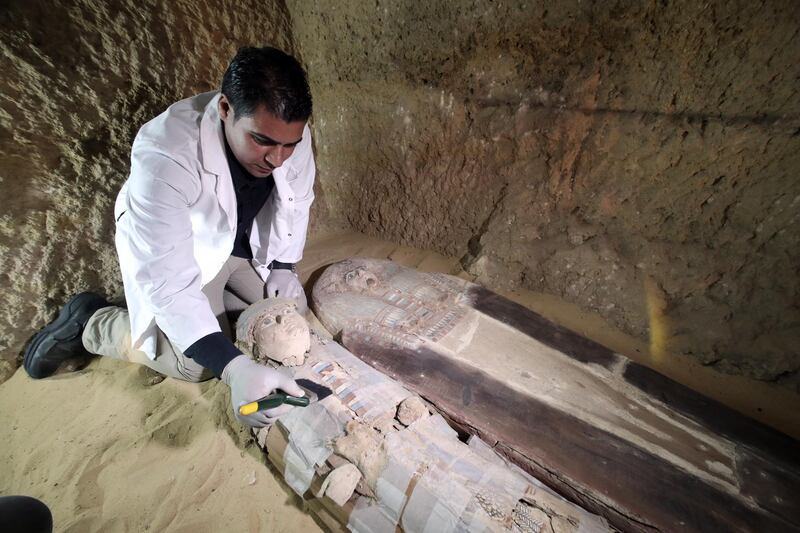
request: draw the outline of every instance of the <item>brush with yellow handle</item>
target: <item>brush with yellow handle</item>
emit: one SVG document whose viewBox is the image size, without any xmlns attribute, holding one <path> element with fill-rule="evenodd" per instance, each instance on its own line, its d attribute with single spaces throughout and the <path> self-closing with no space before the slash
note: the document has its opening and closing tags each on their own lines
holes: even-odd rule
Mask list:
<svg viewBox="0 0 800 533">
<path fill-rule="evenodd" d="M 301 407 L 305 407 L 309 405 L 310 401 L 308 397 L 298 397 L 289 395 L 283 392 L 276 392 L 253 402 L 243 405 L 239 407 L 239 414 L 243 416 L 249 415 L 256 412 L 277 407 L 284 404 L 292 405 Z"/>
<path fill-rule="evenodd" d="M 305 396 L 300 397 L 287 394 L 281 391 L 277 391 L 260 399 L 254 401 L 239 407 L 239 415 L 246 416 L 256 412 L 277 407 L 281 405 L 286 404 L 301 407 L 306 407 L 311 403 L 323 398 L 331 394 L 330 389 L 322 385 L 318 384 L 306 379 L 300 379 L 295 382 L 305 392 Z"/>
</svg>

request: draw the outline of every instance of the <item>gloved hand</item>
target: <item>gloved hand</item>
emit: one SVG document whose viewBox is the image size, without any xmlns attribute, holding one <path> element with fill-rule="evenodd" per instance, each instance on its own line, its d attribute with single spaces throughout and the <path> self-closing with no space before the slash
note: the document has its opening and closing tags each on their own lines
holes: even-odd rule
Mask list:
<svg viewBox="0 0 800 533">
<path fill-rule="evenodd" d="M 252 360 L 247 355 L 239 355 L 228 363 L 224 368 L 221 378 L 231 388 L 231 401 L 235 416 L 241 422 L 246 425 L 259 428 L 273 424 L 280 416 L 291 410 L 293 406 L 284 404 L 273 409 L 268 409 L 245 416 L 239 415 L 239 407 L 246 404 L 257 400 L 279 389 L 293 396 L 303 396 L 304 392 L 292 379 L 275 370 L 259 364 Z"/>
<path fill-rule="evenodd" d="M 307 301 L 305 293 L 297 275 L 289 269 L 272 269 L 266 280 L 266 287 L 267 297 L 279 297 L 293 299 L 297 304 L 299 314 L 304 314 L 307 309 Z"/>
</svg>

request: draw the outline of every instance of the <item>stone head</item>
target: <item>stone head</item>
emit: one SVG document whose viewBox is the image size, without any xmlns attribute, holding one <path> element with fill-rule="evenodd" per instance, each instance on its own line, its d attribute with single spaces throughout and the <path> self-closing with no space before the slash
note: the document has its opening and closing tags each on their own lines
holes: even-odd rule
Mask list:
<svg viewBox="0 0 800 533">
<path fill-rule="evenodd" d="M 293 300 L 281 298 L 270 298 L 255 303 L 243 312 L 237 324 L 237 338 L 244 348 L 248 349 L 257 360 L 263 361 L 269 359 L 291 367 L 303 364 L 306 352 L 310 349 L 310 331 L 307 321 L 298 313 L 296 304 Z"/>
<path fill-rule="evenodd" d="M 385 261 L 362 258 L 350 258 L 329 266 L 315 286 L 317 291 L 330 294 L 345 293 L 356 293 L 378 295 L 386 291 L 387 270 Z"/>
<path fill-rule="evenodd" d="M 376 289 L 380 285 L 380 281 L 374 272 L 371 271 L 367 266 L 359 265 L 352 269 L 345 272 L 344 275 L 344 282 L 352 291 L 359 292 L 369 292 L 373 289 Z"/>
</svg>

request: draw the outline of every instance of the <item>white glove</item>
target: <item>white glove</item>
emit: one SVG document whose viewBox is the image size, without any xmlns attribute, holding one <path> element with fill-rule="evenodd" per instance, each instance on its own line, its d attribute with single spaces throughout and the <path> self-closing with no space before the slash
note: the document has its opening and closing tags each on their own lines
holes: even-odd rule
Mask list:
<svg viewBox="0 0 800 533">
<path fill-rule="evenodd" d="M 277 297 L 291 299 L 295 301 L 297 305 L 299 314 L 304 314 L 307 309 L 307 301 L 305 293 L 299 279 L 295 273 L 287 269 L 272 269 L 266 280 L 266 290 L 268 298 Z"/>
<path fill-rule="evenodd" d="M 279 417 L 291 410 L 293 406 L 284 404 L 275 408 L 261 411 L 245 416 L 239 415 L 239 407 L 260 399 L 279 389 L 293 396 L 303 396 L 304 392 L 292 379 L 275 370 L 255 362 L 245 355 L 239 355 L 228 363 L 224 368 L 221 378 L 231 389 L 231 402 L 235 416 L 241 423 L 258 428 L 273 424 Z"/>
</svg>

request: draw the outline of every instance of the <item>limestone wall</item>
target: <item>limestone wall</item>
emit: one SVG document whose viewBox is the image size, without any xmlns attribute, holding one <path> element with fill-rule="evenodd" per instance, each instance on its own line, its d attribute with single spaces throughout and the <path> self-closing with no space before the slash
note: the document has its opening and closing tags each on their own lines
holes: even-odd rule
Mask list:
<svg viewBox="0 0 800 533">
<path fill-rule="evenodd" d="M 599 2 L 385 1 L 289 2 L 294 35 L 313 82 L 320 203 L 325 205 L 329 222 L 409 244 L 460 256 L 465 267 L 490 287 L 521 287 L 555 294 L 600 313 L 632 334 L 652 338 L 654 351 L 687 353 L 722 370 L 798 387 L 800 324 L 799 276 L 800 146 L 800 18 L 793 2 Z"/>
<path fill-rule="evenodd" d="M 798 387 L 800 324 L 799 254 L 800 162 L 800 19 L 792 1 L 736 2 L 444 1 L 333 1 L 281 0 L 244 2 L 89 0 L 51 2 L 11 0 L 0 11 L 0 196 L 4 205 L 0 220 L 0 353 L 7 362 L 19 357 L 25 342 L 72 292 L 91 288 L 120 298 L 121 288 L 112 241 L 114 196 L 127 174 L 130 143 L 139 126 L 176 99 L 216 87 L 229 57 L 239 45 L 270 43 L 298 53 L 310 72 L 315 101 L 314 129 L 319 172 L 313 226 L 341 226 L 461 257 L 463 265 L 489 287 L 520 287 L 552 293 L 599 312 L 633 335 L 653 337 L 655 349 L 688 353 L 717 368 Z"/>
<path fill-rule="evenodd" d="M 35 1 L 12 0 L 0 9 L 0 186 L 0 302 L 0 351 L 6 373 L 34 331 L 50 320 L 65 299 L 78 290 L 94 289 L 120 299 L 122 291 L 113 243 L 113 201 L 129 169 L 130 144 L 139 127 L 176 100 L 218 87 L 228 61 L 239 45 L 268 43 L 293 51 L 288 17 L 282 2 L 249 0 L 210 2 L 180 1 L 176 2 L 119 0 Z"/>
</svg>

